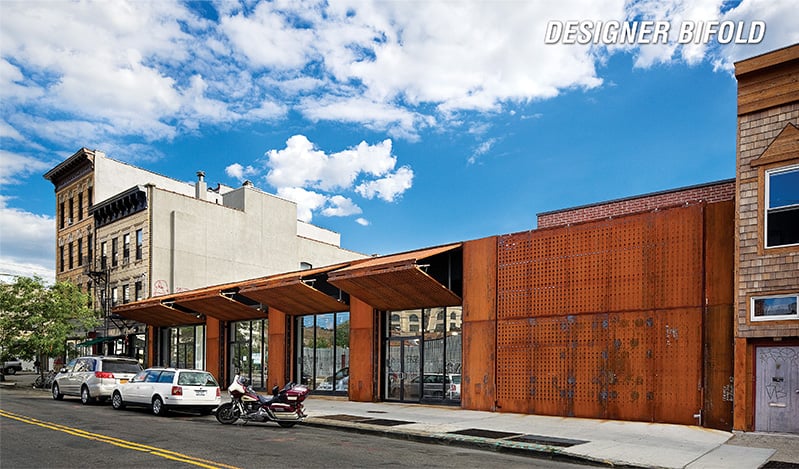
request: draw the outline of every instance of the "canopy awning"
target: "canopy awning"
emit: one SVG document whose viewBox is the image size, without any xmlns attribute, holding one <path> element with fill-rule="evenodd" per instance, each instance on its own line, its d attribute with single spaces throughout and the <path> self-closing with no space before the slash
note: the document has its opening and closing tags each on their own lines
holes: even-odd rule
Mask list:
<svg viewBox="0 0 799 469">
<path fill-rule="evenodd" d="M 180 296 L 175 299 L 175 304 L 181 307 L 224 321 L 234 321 L 258 319 L 264 319 L 268 316 L 265 311 L 261 309 L 259 304 L 254 304 L 248 305 L 234 298 L 237 294 L 235 290 L 225 291 L 216 290 L 203 292 L 194 295 Z"/>
<path fill-rule="evenodd" d="M 205 321 L 201 313 L 174 307 L 174 297 L 156 297 L 147 300 L 116 306 L 113 310 L 113 312 L 123 317 L 135 320 L 142 323 L 157 327 L 168 327 L 199 324 L 203 324 Z"/>
<path fill-rule="evenodd" d="M 291 315 L 348 311 L 349 306 L 339 289 L 327 283 L 327 273 L 331 271 L 350 264 L 340 264 L 338 265 L 289 273 L 258 281 L 242 287 L 239 293 L 247 297 Z M 322 290 L 335 290 L 341 300 Z"/>
<path fill-rule="evenodd" d="M 348 267 L 333 271 L 328 274 L 328 282 L 378 309 L 387 310 L 397 310 L 429 307 L 461 305 L 462 298 L 425 272 L 426 266 L 419 262 L 437 255 L 456 250 L 461 247 L 461 243 L 449 245 L 376 258 L 354 263 Z"/>
</svg>

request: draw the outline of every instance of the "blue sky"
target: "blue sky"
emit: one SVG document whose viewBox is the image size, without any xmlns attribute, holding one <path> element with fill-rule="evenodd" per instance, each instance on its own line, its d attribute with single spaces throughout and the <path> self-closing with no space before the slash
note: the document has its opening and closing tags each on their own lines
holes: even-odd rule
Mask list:
<svg viewBox="0 0 799 469">
<path fill-rule="evenodd" d="M 264 190 L 297 201 L 301 219 L 341 233 L 343 247 L 370 254 L 382 254 L 535 228 L 535 213 L 735 177 L 736 85 L 731 66 L 736 61 L 799 42 L 793 0 L 680 0 L 516 2 L 288 1 L 127 2 L 1 1 L 0 12 L 0 274 L 54 276 L 54 188 L 41 175 L 82 147 L 101 150 L 111 157 L 178 179 L 193 182 L 196 170 L 205 170 L 207 182 L 238 186 L 246 178 Z M 546 44 L 544 37 L 548 21 L 667 21 L 674 33 L 667 44 Z M 759 44 L 676 43 L 676 31 L 685 22 L 764 21 L 767 33 Z"/>
</svg>

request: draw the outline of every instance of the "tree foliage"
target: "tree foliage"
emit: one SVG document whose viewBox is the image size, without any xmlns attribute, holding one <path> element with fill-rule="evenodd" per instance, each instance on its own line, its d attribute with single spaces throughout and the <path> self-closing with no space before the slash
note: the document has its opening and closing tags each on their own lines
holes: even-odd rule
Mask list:
<svg viewBox="0 0 799 469">
<path fill-rule="evenodd" d="M 77 329 L 91 329 L 100 323 L 93 310 L 88 307 L 90 297 L 80 291 L 76 285 L 68 282 L 61 282 L 47 286 L 39 276 L 33 277 L 17 277 L 14 283 L 0 284 L 0 341 L 4 354 L 29 360 L 44 355 L 52 356 L 60 354 L 68 337 Z"/>
</svg>

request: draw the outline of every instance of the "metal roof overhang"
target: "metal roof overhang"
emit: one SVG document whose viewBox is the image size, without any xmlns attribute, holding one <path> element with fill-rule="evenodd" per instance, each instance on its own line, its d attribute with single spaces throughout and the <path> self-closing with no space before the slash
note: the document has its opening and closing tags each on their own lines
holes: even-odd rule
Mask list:
<svg viewBox="0 0 799 469">
<path fill-rule="evenodd" d="M 203 324 L 206 320 L 199 314 L 193 314 L 193 312 L 179 309 L 174 307 L 172 303 L 175 299 L 171 297 L 155 297 L 147 300 L 121 305 L 114 308 L 113 312 L 123 317 L 153 326 L 158 327 L 168 327 L 199 324 Z"/>
<path fill-rule="evenodd" d="M 258 281 L 242 287 L 239 293 L 256 301 L 290 315 L 347 311 L 350 307 L 345 301 L 341 301 L 313 287 L 314 282 L 319 280 L 317 277 L 333 270 L 350 264 L 340 264 L 338 265 L 289 273 Z"/>
<path fill-rule="evenodd" d="M 261 310 L 257 305 L 248 305 L 233 298 L 236 293 L 232 291 L 227 292 L 216 289 L 212 291 L 204 291 L 193 295 L 179 296 L 175 298 L 175 304 L 193 311 L 224 321 L 233 321 L 259 319 L 263 319 L 267 318 L 266 312 Z"/>
<path fill-rule="evenodd" d="M 355 263 L 349 267 L 330 272 L 327 281 L 380 310 L 397 310 L 460 305 L 463 299 L 424 271 L 417 261 L 460 248 L 462 243 L 449 245 L 371 259 Z"/>
</svg>

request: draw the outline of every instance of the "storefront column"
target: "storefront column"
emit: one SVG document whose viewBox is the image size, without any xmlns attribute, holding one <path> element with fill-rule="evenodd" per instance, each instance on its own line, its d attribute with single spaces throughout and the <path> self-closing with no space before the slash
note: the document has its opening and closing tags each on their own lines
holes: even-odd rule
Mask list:
<svg viewBox="0 0 799 469">
<path fill-rule="evenodd" d="M 491 237 L 464 243 L 463 250 L 463 356 L 461 396 L 461 404 L 464 409 L 491 411 L 496 410 L 496 339 L 497 331 L 496 316 L 497 254 L 497 237 Z"/>
<path fill-rule="evenodd" d="M 225 377 L 222 364 L 224 363 L 224 353 L 221 344 L 224 343 L 222 337 L 220 337 L 220 321 L 212 317 L 206 317 L 206 328 L 205 335 L 206 339 L 205 350 L 205 356 L 206 370 L 215 376 L 220 383 L 224 382 Z"/>
<path fill-rule="evenodd" d="M 378 401 L 379 397 L 375 383 L 376 378 L 377 354 L 379 338 L 376 333 L 376 319 L 374 309 L 368 304 L 351 295 L 350 300 L 350 355 L 349 399 L 353 401 L 366 402 Z"/>
<path fill-rule="evenodd" d="M 290 337 L 287 337 L 286 318 L 286 314 L 277 309 L 270 307 L 268 310 L 268 346 L 267 375 L 266 388 L 270 391 L 272 387 L 277 386 L 282 387 L 289 379 L 289 371 L 286 365 L 288 360 L 287 359 L 291 354 L 288 346 L 291 342 Z"/>
<path fill-rule="evenodd" d="M 753 427 L 753 420 L 751 416 L 750 408 L 753 404 L 753 396 L 751 395 L 753 383 L 751 365 L 751 348 L 746 338 L 734 338 L 734 414 L 733 429 L 741 431 L 750 431 Z"/>
</svg>

